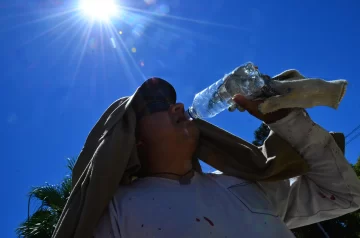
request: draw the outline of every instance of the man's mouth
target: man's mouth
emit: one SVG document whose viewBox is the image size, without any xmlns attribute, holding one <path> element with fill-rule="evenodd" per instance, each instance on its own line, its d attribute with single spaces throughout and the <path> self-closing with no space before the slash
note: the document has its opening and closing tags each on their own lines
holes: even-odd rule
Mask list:
<svg viewBox="0 0 360 238">
<path fill-rule="evenodd" d="M 177 125 L 178 123 L 179 125 L 179 123 L 188 121 L 186 117 L 184 116 L 182 116 L 180 117 L 176 120 Z"/>
</svg>

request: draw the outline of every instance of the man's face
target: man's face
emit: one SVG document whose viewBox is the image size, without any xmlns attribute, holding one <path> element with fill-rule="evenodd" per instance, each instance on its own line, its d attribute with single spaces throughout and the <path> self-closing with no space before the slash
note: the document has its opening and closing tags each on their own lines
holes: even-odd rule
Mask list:
<svg viewBox="0 0 360 238">
<path fill-rule="evenodd" d="M 148 144 L 152 144 L 156 143 L 169 145 L 169 143 L 176 143 L 176 145 L 186 144 L 190 146 L 196 146 L 198 140 L 199 134 L 199 130 L 195 125 L 193 121 L 187 119 L 185 115 L 184 106 L 181 102 L 176 104 L 170 105 L 169 109 L 166 111 L 157 112 L 150 115 L 145 116 L 141 118 L 138 124 L 139 133 L 139 137 L 140 141 Z"/>
</svg>

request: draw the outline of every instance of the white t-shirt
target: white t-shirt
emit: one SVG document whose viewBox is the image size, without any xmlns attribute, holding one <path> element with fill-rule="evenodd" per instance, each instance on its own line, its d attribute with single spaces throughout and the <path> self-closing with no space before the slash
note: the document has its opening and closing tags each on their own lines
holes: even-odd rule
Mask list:
<svg viewBox="0 0 360 238">
<path fill-rule="evenodd" d="M 257 184 L 229 176 L 214 174 L 203 174 L 195 173 L 190 185 L 180 185 L 179 181 L 156 177 L 148 177 L 139 179 L 131 185 L 121 186 L 111 202 L 107 212 L 100 223 L 94 237 L 113 237 L 132 238 L 155 237 L 161 238 L 176 237 L 182 238 L 201 237 L 227 238 L 240 237 L 272 237 L 276 238 L 287 237 L 294 237 L 292 233 L 275 213 L 265 195 Z"/>
</svg>

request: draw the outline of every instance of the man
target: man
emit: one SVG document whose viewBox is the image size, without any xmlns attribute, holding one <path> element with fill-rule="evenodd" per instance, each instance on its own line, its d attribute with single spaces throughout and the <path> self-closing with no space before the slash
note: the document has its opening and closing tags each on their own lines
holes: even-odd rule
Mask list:
<svg viewBox="0 0 360 238">
<path fill-rule="evenodd" d="M 239 95 L 234 98 L 235 102 L 257 118 L 267 123 L 272 130 L 290 143 L 309 164 L 310 170 L 307 174 L 299 177 L 292 184 L 288 180 L 273 182 L 253 182 L 225 175 L 196 173 L 192 167 L 192 159 L 198 143 L 199 131 L 193 121 L 186 118 L 183 104 L 175 102 L 172 95 L 164 95 L 155 97 L 143 98 L 134 103 L 137 119 L 136 137 L 138 154 L 142 165 L 137 177 L 130 185 L 120 186 L 94 232 L 94 237 L 120 237 L 124 238 L 163 237 L 294 237 L 289 229 L 337 217 L 358 210 L 360 202 L 360 182 L 338 146 L 330 134 L 312 121 L 307 113 L 301 109 L 291 109 L 281 110 L 268 115 L 263 115 L 257 110 L 259 102 L 249 101 Z M 171 87 L 161 82 L 157 87 Z"/>
</svg>

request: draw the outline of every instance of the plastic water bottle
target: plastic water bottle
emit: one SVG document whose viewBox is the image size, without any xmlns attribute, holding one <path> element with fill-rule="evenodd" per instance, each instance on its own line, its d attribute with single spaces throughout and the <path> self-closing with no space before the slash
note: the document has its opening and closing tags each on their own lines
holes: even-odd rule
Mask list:
<svg viewBox="0 0 360 238">
<path fill-rule="evenodd" d="M 193 119 L 198 118 L 210 118 L 214 116 L 235 104 L 235 103 L 232 99 L 236 94 L 240 94 L 250 100 L 263 98 L 272 94 L 272 93 L 266 82 L 270 79 L 269 76 L 263 75 L 259 72 L 257 67 L 250 62 L 249 62 L 244 65 L 237 67 L 236 69 L 205 89 L 195 95 L 192 105 L 187 111 L 188 116 Z"/>
</svg>

